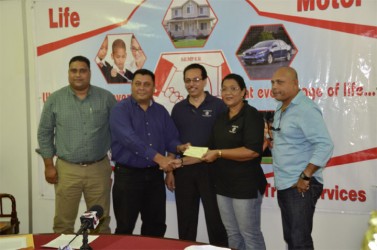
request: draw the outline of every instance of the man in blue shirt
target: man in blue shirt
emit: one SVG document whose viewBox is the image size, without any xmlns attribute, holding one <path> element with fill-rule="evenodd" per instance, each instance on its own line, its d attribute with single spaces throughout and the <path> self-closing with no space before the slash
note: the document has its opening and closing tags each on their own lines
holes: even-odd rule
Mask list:
<svg viewBox="0 0 377 250">
<path fill-rule="evenodd" d="M 212 174 L 212 165 L 195 158 L 185 157 L 181 160 L 185 167 L 177 169 L 172 173 L 167 174 L 166 181 L 168 189 L 175 192 L 177 210 L 179 237 L 180 239 L 196 241 L 200 201 L 202 201 L 206 221 L 208 236 L 210 244 L 221 246 L 228 246 L 227 235 L 221 219 L 217 203 Z M 188 95 L 186 99 L 176 104 L 172 111 L 172 117 L 178 129 L 180 136 L 180 140 L 185 143 L 190 143 L 194 146 L 204 147 L 208 145 L 209 138 L 215 121 L 218 116 L 226 110 L 226 106 L 222 100 L 209 94 L 204 89 L 207 83 L 207 73 L 205 67 L 199 64 L 190 64 L 184 70 L 183 78 Z"/>
<path fill-rule="evenodd" d="M 277 107 L 271 129 L 273 133 L 273 145 L 272 150 L 275 185 L 277 192 L 278 203 L 281 210 L 284 238 L 288 245 L 288 249 L 314 249 L 313 243 L 311 235 L 315 205 L 323 190 L 323 179 L 322 172 L 333 152 L 333 144 L 321 113 L 321 111 L 317 105 L 300 91 L 298 81 L 297 73 L 292 67 L 281 67 L 274 74 L 271 81 L 272 85 L 272 92 L 276 100 L 280 102 Z"/>
<path fill-rule="evenodd" d="M 161 105 L 153 101 L 153 95 L 155 91 L 155 76 L 151 71 L 144 69 L 139 69 L 134 74 L 131 87 L 131 97 L 121 101 L 112 109 L 110 117 L 110 127 L 112 139 L 112 160 L 116 162 L 114 173 L 113 200 L 114 213 L 117 223 L 115 234 L 132 234 L 140 212 L 142 222 L 141 235 L 163 237 L 166 230 L 165 218 L 166 214 L 166 196 L 164 182 L 164 172 L 172 171 L 175 165 L 171 163 L 173 155 L 166 157 L 166 152 L 175 153 L 180 143 L 177 130 L 167 110 Z"/>
</svg>

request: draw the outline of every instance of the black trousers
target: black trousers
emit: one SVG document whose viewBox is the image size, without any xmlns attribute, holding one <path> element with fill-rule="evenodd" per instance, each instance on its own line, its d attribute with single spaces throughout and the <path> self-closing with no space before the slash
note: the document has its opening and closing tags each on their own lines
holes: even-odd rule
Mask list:
<svg viewBox="0 0 377 250">
<path fill-rule="evenodd" d="M 114 176 L 115 178 L 112 192 L 113 198 L 113 207 L 117 225 L 116 227 L 115 234 L 132 234 L 139 214 L 140 213 L 142 222 L 141 231 L 141 235 L 150 236 L 163 237 L 166 230 L 166 198 L 164 178 L 164 173 L 156 167 L 146 168 L 127 168 L 118 164 L 115 166 Z"/>
<path fill-rule="evenodd" d="M 197 233 L 199 209 L 200 205 L 200 200 L 202 201 L 205 217 L 209 241 L 211 245 L 222 246 L 228 246 L 228 243 L 226 231 L 221 219 L 217 203 L 215 190 L 213 184 L 210 166 L 207 164 L 195 164 L 197 165 L 187 166 L 175 170 L 175 192 L 177 211 L 179 238 L 185 240 L 196 241 Z"/>
</svg>

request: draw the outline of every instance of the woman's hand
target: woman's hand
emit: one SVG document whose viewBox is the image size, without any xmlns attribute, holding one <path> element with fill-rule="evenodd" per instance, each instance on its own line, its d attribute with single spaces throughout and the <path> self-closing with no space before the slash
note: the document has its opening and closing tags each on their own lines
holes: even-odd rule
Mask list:
<svg viewBox="0 0 377 250">
<path fill-rule="evenodd" d="M 218 150 L 209 150 L 201 157 L 202 161 L 204 161 L 208 163 L 214 162 L 219 156 Z"/>
</svg>

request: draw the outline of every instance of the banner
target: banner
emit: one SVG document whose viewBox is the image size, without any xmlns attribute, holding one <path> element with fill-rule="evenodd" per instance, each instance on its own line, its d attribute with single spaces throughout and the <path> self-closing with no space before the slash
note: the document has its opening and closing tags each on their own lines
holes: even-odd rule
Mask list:
<svg viewBox="0 0 377 250">
<path fill-rule="evenodd" d="M 266 115 L 275 109 L 277 102 L 271 97 L 270 80 L 274 71 L 281 66 L 292 66 L 297 70 L 301 90 L 320 106 L 335 146 L 334 153 L 324 173 L 325 184 L 321 199 L 317 205 L 318 210 L 339 212 L 368 213 L 377 207 L 377 137 L 376 133 L 377 123 L 377 2 L 373 0 L 240 0 L 162 0 L 54 1 L 35 0 L 33 6 L 36 71 L 39 106 L 36 112 L 40 116 L 43 105 L 50 93 L 68 84 L 68 62 L 74 55 L 82 55 L 90 58 L 92 75 L 91 84 L 110 90 L 119 101 L 130 96 L 130 77 L 126 74 L 142 67 L 155 71 L 156 77 L 156 87 L 155 100 L 163 105 L 170 111 L 174 104 L 187 97 L 183 81 L 183 68 L 192 62 L 201 63 L 207 68 L 209 78 L 206 90 L 220 98 L 220 80 L 230 72 L 242 75 L 247 82 L 247 101 Z M 271 162 L 271 157 L 267 155 L 263 160 L 263 166 L 268 182 L 263 207 L 277 207 Z M 114 61 L 117 46 L 126 46 L 125 59 L 126 73 L 122 72 Z M 50 187 L 45 183 L 43 175 L 43 164 L 41 160 L 40 165 L 41 186 L 40 191 L 43 197 L 52 198 L 54 194 Z M 103 73 L 103 65 L 113 68 L 110 75 Z M 168 200 L 173 200 L 171 193 Z"/>
</svg>

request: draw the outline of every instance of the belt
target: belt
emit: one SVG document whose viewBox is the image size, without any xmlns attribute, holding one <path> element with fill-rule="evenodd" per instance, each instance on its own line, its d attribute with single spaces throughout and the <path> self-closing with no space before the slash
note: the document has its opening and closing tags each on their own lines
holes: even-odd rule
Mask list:
<svg viewBox="0 0 377 250">
<path fill-rule="evenodd" d="M 76 162 L 70 162 L 65 160 L 61 158 L 59 158 L 71 164 L 74 164 L 82 166 L 86 166 L 94 164 L 99 162 L 103 160 L 108 156 L 106 155 L 97 160 L 93 161 Z"/>
<path fill-rule="evenodd" d="M 115 164 L 116 169 L 120 170 L 123 169 L 139 170 L 148 169 L 159 169 L 159 166 L 157 165 L 142 167 L 133 167 L 125 165 L 118 163 Z"/>
</svg>

